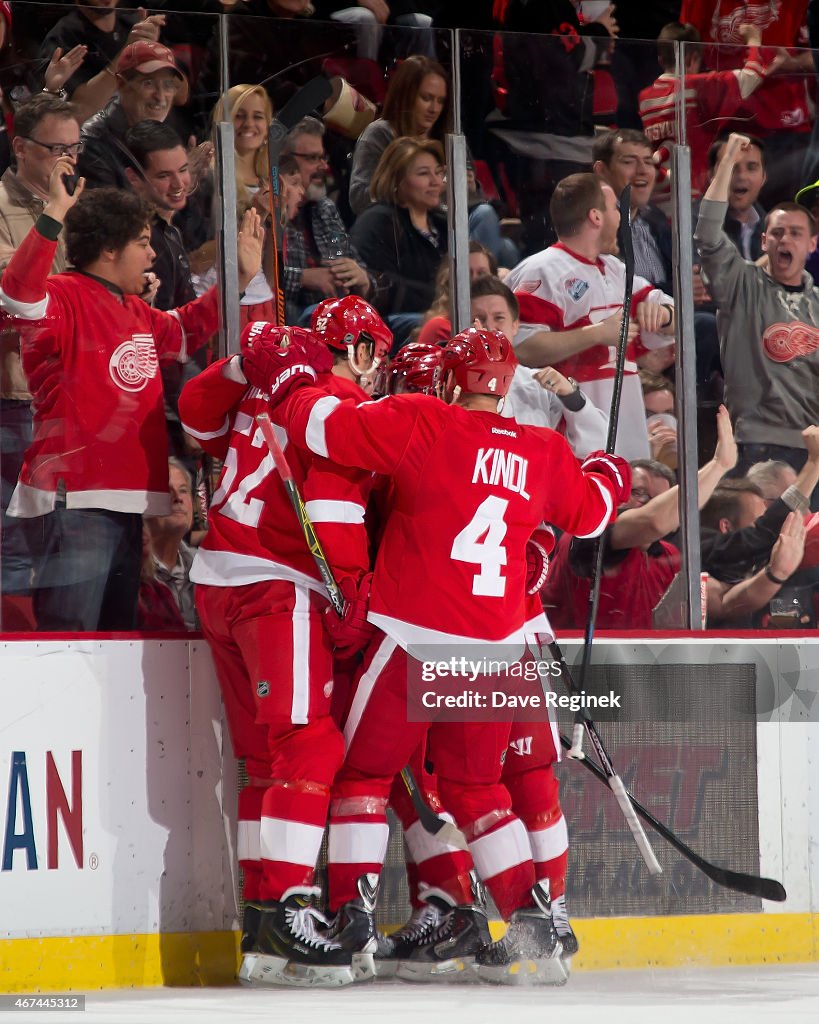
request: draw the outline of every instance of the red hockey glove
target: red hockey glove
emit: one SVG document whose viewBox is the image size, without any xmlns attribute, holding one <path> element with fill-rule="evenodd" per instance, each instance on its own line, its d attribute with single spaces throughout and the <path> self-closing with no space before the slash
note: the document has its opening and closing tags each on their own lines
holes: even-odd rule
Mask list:
<svg viewBox="0 0 819 1024">
<path fill-rule="evenodd" d="M 301 328 L 279 327 L 264 321 L 257 321 L 246 325 L 241 338 L 242 353 L 241 369 L 249 383 L 268 394 L 273 405 L 280 403 L 294 387 L 315 382 L 317 369 L 320 373 L 332 365 L 332 358 L 326 346 L 318 344 L 310 333 Z"/>
<path fill-rule="evenodd" d="M 367 621 L 367 615 L 372 573 L 367 573 L 357 582 L 353 577 L 344 577 L 339 580 L 339 588 L 345 600 L 345 609 L 343 617 L 339 617 L 333 608 L 328 608 L 325 614 L 325 623 L 327 631 L 334 645 L 336 655 L 343 659 L 365 649 L 377 628 Z"/>
<path fill-rule="evenodd" d="M 555 535 L 550 529 L 543 527 L 535 530 L 527 543 L 526 550 L 527 569 L 526 586 L 527 595 L 533 595 L 539 592 L 545 583 L 547 576 L 549 564 L 549 557 L 555 546 Z"/>
<path fill-rule="evenodd" d="M 581 465 L 581 470 L 603 476 L 611 483 L 614 493 L 615 508 L 628 502 L 631 496 L 631 468 L 627 460 L 614 454 L 608 454 L 602 451 L 597 451 L 589 454 Z"/>
</svg>

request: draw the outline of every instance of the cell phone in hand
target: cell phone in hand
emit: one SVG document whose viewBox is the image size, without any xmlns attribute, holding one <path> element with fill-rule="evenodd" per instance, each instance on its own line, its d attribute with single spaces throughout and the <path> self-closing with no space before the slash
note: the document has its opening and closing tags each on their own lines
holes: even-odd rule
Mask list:
<svg viewBox="0 0 819 1024">
<path fill-rule="evenodd" d="M 71 174 L 66 173 L 62 174 L 62 181 L 66 191 L 70 197 L 74 195 L 80 177 L 79 172 L 76 171 Z"/>
</svg>

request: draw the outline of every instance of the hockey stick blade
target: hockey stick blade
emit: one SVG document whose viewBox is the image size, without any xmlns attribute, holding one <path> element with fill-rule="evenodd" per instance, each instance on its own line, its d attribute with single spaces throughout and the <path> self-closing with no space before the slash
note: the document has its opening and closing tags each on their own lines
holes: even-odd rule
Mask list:
<svg viewBox="0 0 819 1024">
<path fill-rule="evenodd" d="M 468 846 L 465 838 L 457 826 L 436 814 L 425 802 L 419 790 L 411 769 L 407 766 L 401 772 L 401 776 L 425 831 L 436 836 L 439 841 L 467 852 Z"/>
<path fill-rule="evenodd" d="M 748 895 L 775 902 L 786 901 L 787 895 L 783 885 L 776 880 L 723 868 L 708 862 L 685 843 L 666 825 L 658 819 L 632 795 L 627 789 L 625 795 L 638 815 L 659 834 L 709 878 L 720 886 Z M 609 785 L 606 774 L 600 766 L 588 756 L 580 762 L 597 778 L 607 786 Z M 569 749 L 572 744 L 561 732 L 560 737 L 562 747 Z"/>
</svg>

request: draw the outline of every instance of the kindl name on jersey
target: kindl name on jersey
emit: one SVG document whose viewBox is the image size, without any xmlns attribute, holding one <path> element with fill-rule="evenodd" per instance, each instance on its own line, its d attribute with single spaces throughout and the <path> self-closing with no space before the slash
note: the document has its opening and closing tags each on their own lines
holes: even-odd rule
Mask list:
<svg viewBox="0 0 819 1024">
<path fill-rule="evenodd" d="M 519 455 L 495 448 L 479 448 L 471 482 L 503 487 L 522 496 L 526 500 L 531 499 L 525 488 L 528 468 L 528 460 Z"/>
</svg>

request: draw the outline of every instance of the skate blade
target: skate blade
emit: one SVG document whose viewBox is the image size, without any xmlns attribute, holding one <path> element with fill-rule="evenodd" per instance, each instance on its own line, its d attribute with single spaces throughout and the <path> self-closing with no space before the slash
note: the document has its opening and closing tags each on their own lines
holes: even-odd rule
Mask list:
<svg viewBox="0 0 819 1024">
<path fill-rule="evenodd" d="M 395 978 L 400 961 L 393 959 L 389 959 L 385 958 L 381 959 L 374 957 L 374 965 L 375 977 L 379 980 L 387 980 Z"/>
<path fill-rule="evenodd" d="M 356 952 L 351 955 L 351 967 L 354 979 L 358 983 L 372 980 L 376 975 L 376 971 L 374 957 L 373 953 Z"/>
<path fill-rule="evenodd" d="M 264 986 L 269 985 L 295 987 L 313 987 L 332 988 L 351 984 L 356 980 L 352 966 L 332 966 L 299 964 L 283 958 L 254 953 L 244 955 L 237 979 L 241 984 L 251 986 Z"/>
<path fill-rule="evenodd" d="M 407 981 L 453 983 L 473 983 L 479 980 L 473 970 L 474 962 L 474 957 L 461 957 L 439 962 L 428 962 L 413 960 L 398 961 L 397 977 Z"/>
<path fill-rule="evenodd" d="M 556 956 L 548 959 L 522 959 L 503 966 L 474 964 L 474 969 L 479 980 L 492 984 L 527 986 L 564 986 L 568 980 L 568 972 L 560 957 Z"/>
</svg>

